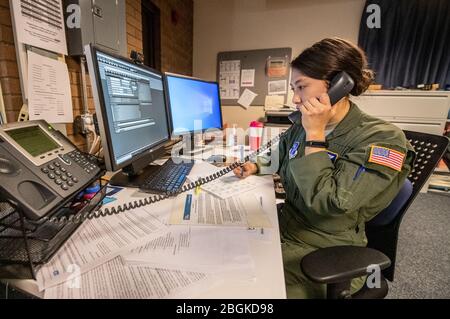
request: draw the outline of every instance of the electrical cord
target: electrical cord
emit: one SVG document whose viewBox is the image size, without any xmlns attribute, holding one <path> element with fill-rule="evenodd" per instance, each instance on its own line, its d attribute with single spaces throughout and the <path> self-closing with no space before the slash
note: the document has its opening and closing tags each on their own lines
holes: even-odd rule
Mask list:
<svg viewBox="0 0 450 319">
<path fill-rule="evenodd" d="M 220 178 L 228 174 L 253 159 L 270 149 L 279 142 L 285 133 L 278 136 L 255 152 L 249 155 L 241 162 L 237 162 L 214 174 L 184 186 L 179 190 L 175 192 L 171 192 L 164 194 L 133 201 L 111 208 L 100 209 L 100 210 L 88 212 L 61 217 L 47 217 L 43 218 L 43 222 L 48 222 L 60 225 L 64 225 L 77 223 L 81 223 L 87 220 L 92 220 L 106 217 L 116 215 L 139 208 L 147 206 L 172 198 L 176 197 L 181 194 L 188 192 Z"/>
</svg>

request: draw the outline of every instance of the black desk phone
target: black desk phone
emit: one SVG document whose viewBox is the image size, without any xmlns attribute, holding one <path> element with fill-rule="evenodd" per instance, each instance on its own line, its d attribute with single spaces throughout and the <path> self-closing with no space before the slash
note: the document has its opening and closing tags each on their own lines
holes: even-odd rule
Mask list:
<svg viewBox="0 0 450 319">
<path fill-rule="evenodd" d="M 79 152 L 76 147 L 61 133 L 44 121 L 31 121 L 20 123 L 8 124 L 0 127 L 0 198 L 8 201 L 20 209 L 28 219 L 36 221 L 57 210 L 82 191 L 99 177 L 101 170 L 92 159 Z"/>
<path fill-rule="evenodd" d="M 330 87 L 328 91 L 328 94 L 330 98 L 331 104 L 333 106 L 346 96 L 354 89 L 355 83 L 353 79 L 345 72 L 339 72 L 330 83 Z M 300 119 L 301 113 L 297 111 L 289 115 L 289 119 L 293 124 L 297 123 Z"/>
<path fill-rule="evenodd" d="M 196 182 L 186 185 L 179 192 L 159 195 L 138 200 L 115 207 L 98 210 L 98 211 L 58 218 L 55 217 L 47 219 L 51 222 L 61 224 L 70 223 L 79 223 L 84 221 L 122 213 L 141 207 L 147 206 L 179 195 L 179 194 L 187 192 L 218 179 L 226 175 L 235 169 L 240 167 L 247 162 L 268 150 L 278 143 L 285 133 L 278 136 L 258 150 L 254 153 L 246 157 L 243 162 L 237 162 L 222 170 L 210 176 L 201 179 Z M 328 92 L 332 105 L 334 105 L 351 92 L 355 84 L 352 78 L 346 72 L 339 72 L 330 84 L 330 88 Z M 300 112 L 294 112 L 289 117 L 294 125 L 300 120 Z"/>
</svg>

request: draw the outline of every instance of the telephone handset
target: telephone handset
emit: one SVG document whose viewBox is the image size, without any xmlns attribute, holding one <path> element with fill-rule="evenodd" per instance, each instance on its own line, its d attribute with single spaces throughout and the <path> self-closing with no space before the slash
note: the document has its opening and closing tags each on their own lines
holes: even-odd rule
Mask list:
<svg viewBox="0 0 450 319">
<path fill-rule="evenodd" d="M 258 150 L 245 158 L 242 162 L 237 162 L 226 168 L 212 175 L 185 186 L 179 191 L 175 193 L 171 193 L 150 197 L 125 204 L 113 208 L 109 208 L 98 210 L 98 211 L 58 218 L 48 218 L 47 220 L 53 223 L 65 224 L 66 223 L 79 223 L 89 219 L 90 220 L 122 213 L 134 209 L 150 205 L 179 195 L 180 194 L 193 190 L 200 186 L 207 184 L 228 174 L 235 169 L 243 166 L 247 162 L 261 154 L 279 142 L 285 133 L 278 136 Z M 333 105 L 334 105 L 351 92 L 355 84 L 351 77 L 346 72 L 341 72 L 332 80 L 328 94 Z M 291 122 L 295 124 L 300 117 L 300 112 L 294 112 L 289 117 Z"/>
<path fill-rule="evenodd" d="M 354 89 L 355 83 L 353 79 L 345 72 L 339 72 L 333 79 L 330 84 L 330 88 L 328 94 L 330 98 L 331 104 L 333 106 L 346 96 Z M 289 115 L 289 119 L 293 124 L 297 123 L 300 119 L 300 113 L 301 112 L 297 111 Z"/>
<path fill-rule="evenodd" d="M 44 217 L 57 211 L 99 177 L 101 170 L 92 159 L 83 154 L 62 134 L 44 121 L 31 121 L 22 123 L 7 124 L 0 127 L 0 199 L 6 200 L 22 211 L 27 218 L 34 221 L 40 221 Z"/>
</svg>

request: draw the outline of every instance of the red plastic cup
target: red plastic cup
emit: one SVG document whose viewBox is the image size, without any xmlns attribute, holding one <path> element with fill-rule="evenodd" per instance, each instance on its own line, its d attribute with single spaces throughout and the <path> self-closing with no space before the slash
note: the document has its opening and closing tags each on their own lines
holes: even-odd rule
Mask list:
<svg viewBox="0 0 450 319">
<path fill-rule="evenodd" d="M 257 151 L 261 146 L 262 141 L 263 137 L 264 124 L 260 122 L 254 121 L 250 123 L 250 128 L 249 137 L 250 147 L 251 151 Z"/>
</svg>

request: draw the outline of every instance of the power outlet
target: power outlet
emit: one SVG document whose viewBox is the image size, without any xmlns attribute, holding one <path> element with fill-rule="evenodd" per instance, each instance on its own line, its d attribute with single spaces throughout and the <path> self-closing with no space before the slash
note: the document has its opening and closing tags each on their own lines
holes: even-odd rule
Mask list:
<svg viewBox="0 0 450 319">
<path fill-rule="evenodd" d="M 95 131 L 94 119 L 92 114 L 87 113 L 80 116 L 77 116 L 74 122 L 74 132 L 75 134 L 79 134 L 85 136 Z"/>
</svg>

